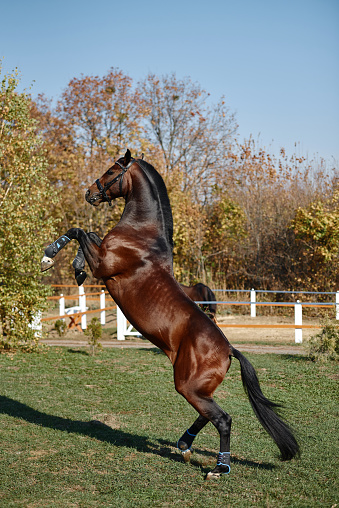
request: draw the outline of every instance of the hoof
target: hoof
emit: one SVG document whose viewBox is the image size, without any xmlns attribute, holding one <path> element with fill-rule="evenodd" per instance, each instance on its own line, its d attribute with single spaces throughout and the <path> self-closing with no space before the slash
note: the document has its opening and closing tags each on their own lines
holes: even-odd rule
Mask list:
<svg viewBox="0 0 339 508">
<path fill-rule="evenodd" d="M 53 259 L 46 256 L 44 256 L 41 262 L 41 272 L 47 271 L 48 270 L 54 265 L 54 261 Z"/>
<path fill-rule="evenodd" d="M 222 475 L 222 473 L 217 473 L 209 472 L 206 477 L 206 480 L 210 480 L 219 479 Z"/>
<path fill-rule="evenodd" d="M 229 465 L 225 465 L 227 466 L 221 466 L 223 467 L 218 466 L 213 470 L 208 473 L 205 479 L 208 480 L 212 479 L 217 479 L 221 477 L 229 474 L 231 469 Z"/>
<path fill-rule="evenodd" d="M 189 463 L 193 452 L 191 449 L 186 449 L 188 450 L 179 450 L 183 458 L 185 463 Z"/>
</svg>

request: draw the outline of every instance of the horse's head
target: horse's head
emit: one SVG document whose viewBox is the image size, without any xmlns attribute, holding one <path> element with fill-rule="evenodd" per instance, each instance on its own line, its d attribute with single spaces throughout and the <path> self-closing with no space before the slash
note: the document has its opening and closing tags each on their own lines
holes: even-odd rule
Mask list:
<svg viewBox="0 0 339 508">
<path fill-rule="evenodd" d="M 131 165 L 133 164 L 134 160 L 131 156 L 130 150 L 128 149 L 125 154 L 125 156 L 116 161 L 113 166 L 109 168 L 103 176 L 96 180 L 94 184 L 88 189 L 85 195 L 85 198 L 87 202 L 94 206 L 98 206 L 102 202 L 108 202 L 110 207 L 112 205 L 111 200 L 118 197 L 122 196 L 122 184 L 124 175 Z"/>
</svg>

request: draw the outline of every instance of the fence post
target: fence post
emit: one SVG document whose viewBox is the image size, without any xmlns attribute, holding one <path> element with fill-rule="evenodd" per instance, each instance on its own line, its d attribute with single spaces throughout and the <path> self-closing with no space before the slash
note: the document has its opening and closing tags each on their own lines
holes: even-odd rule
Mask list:
<svg viewBox="0 0 339 508">
<path fill-rule="evenodd" d="M 251 292 L 250 290 L 250 294 L 251 306 L 250 304 L 251 312 L 251 317 L 256 317 L 256 304 L 255 306 L 256 298 L 256 291 L 252 288 Z"/>
<path fill-rule="evenodd" d="M 336 294 L 336 320 L 339 320 L 339 291 L 337 291 Z"/>
<path fill-rule="evenodd" d="M 100 296 L 100 309 L 104 309 L 105 307 L 105 292 L 106 291 L 102 290 Z M 100 319 L 101 325 L 105 325 L 106 324 L 105 317 L 105 310 L 102 310 L 100 313 Z"/>
<path fill-rule="evenodd" d="M 40 338 L 42 334 L 42 323 L 41 321 L 42 313 L 41 311 L 37 311 L 33 316 L 33 320 L 32 321 L 28 326 L 33 330 L 34 330 L 34 335 L 36 338 Z"/>
<path fill-rule="evenodd" d="M 126 327 L 126 319 L 118 305 L 117 307 L 117 340 L 125 340 L 125 332 L 124 334 Z"/>
<path fill-rule="evenodd" d="M 86 296 L 84 291 L 84 287 L 82 286 L 83 285 L 79 286 L 79 302 L 80 312 L 86 312 Z M 81 317 L 81 327 L 83 330 L 87 328 L 87 323 L 86 314 L 83 314 Z"/>
<path fill-rule="evenodd" d="M 295 343 L 302 343 L 302 327 L 301 329 L 302 323 L 302 305 L 301 303 L 298 299 L 295 305 Z"/>
<path fill-rule="evenodd" d="M 65 299 L 63 295 L 64 294 L 60 294 L 59 305 L 59 316 L 65 315 Z"/>
</svg>

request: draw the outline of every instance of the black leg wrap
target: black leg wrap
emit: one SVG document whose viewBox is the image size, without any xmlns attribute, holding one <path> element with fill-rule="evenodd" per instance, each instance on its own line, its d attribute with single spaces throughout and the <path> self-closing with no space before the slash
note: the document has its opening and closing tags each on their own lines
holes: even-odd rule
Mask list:
<svg viewBox="0 0 339 508">
<path fill-rule="evenodd" d="M 75 276 L 78 286 L 81 286 L 84 282 L 86 280 L 87 276 L 86 272 L 83 270 L 81 270 L 75 269 Z"/>
<path fill-rule="evenodd" d="M 219 452 L 217 464 L 217 466 L 221 466 L 224 471 L 224 474 L 228 474 L 230 471 L 230 452 Z"/>
<path fill-rule="evenodd" d="M 45 249 L 45 255 L 50 258 L 54 258 L 59 251 L 68 243 L 72 240 L 65 235 L 63 235 Z"/>
<path fill-rule="evenodd" d="M 72 264 L 73 268 L 76 270 L 80 271 L 84 269 L 85 265 L 85 259 L 82 248 L 80 246 L 77 253 L 77 254 Z"/>
<path fill-rule="evenodd" d="M 230 452 L 220 452 L 218 456 L 218 459 L 216 467 L 211 471 L 207 474 L 206 479 L 219 478 L 224 475 L 225 475 L 229 474 L 231 469 L 230 464 Z"/>
<path fill-rule="evenodd" d="M 75 276 L 78 286 L 81 286 L 87 277 L 87 275 L 85 271 L 84 272 L 85 263 L 85 259 L 83 251 L 81 247 L 79 247 L 77 254 L 72 264 L 72 265 L 75 270 Z"/>
<path fill-rule="evenodd" d="M 191 434 L 187 429 L 185 432 L 179 440 L 177 445 L 180 451 L 185 451 L 190 449 L 196 435 L 195 434 Z"/>
</svg>

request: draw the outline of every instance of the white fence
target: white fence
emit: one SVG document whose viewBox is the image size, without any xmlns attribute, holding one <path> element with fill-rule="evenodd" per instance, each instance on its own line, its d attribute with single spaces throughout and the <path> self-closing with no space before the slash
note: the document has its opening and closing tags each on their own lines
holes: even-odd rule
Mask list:
<svg viewBox="0 0 339 508">
<path fill-rule="evenodd" d="M 225 301 L 195 302 L 198 304 L 208 303 L 226 305 L 250 305 L 250 316 L 255 319 L 257 306 L 283 306 L 294 307 L 294 325 L 270 325 L 262 327 L 279 328 L 295 328 L 295 343 L 302 343 L 302 332 L 303 328 L 316 328 L 315 326 L 302 324 L 302 307 L 336 307 L 336 319 L 339 320 L 339 291 L 335 292 L 311 292 L 256 290 L 233 290 L 213 289 L 214 292 L 224 292 L 249 293 L 250 299 L 248 302 L 244 301 Z M 313 302 L 302 302 L 298 299 L 295 303 L 291 302 L 265 302 L 257 301 L 257 293 L 280 293 L 322 295 L 335 295 L 335 302 L 331 303 Z M 86 295 L 83 286 L 79 286 L 79 302 L 77 306 L 69 307 L 65 307 L 65 298 L 63 294 L 59 297 L 52 297 L 59 299 L 59 316 L 74 315 L 81 316 L 81 329 L 86 329 L 87 325 L 87 313 L 96 311 L 87 311 L 86 302 Z M 132 325 L 128 323 L 126 318 L 117 305 L 117 340 L 122 341 L 128 336 L 136 336 L 141 337 L 140 333 L 134 329 Z M 113 308 L 111 307 L 105 307 L 105 292 L 103 289 L 100 293 L 91 293 L 100 295 L 100 321 L 102 325 L 106 325 L 106 310 Z M 236 325 L 226 325 L 220 324 L 219 327 L 231 327 Z M 251 327 L 251 325 L 243 325 L 244 327 Z M 260 325 L 253 325 L 253 327 L 260 327 Z M 43 318 L 42 320 L 47 320 L 50 318 Z M 236 326 L 243 327 L 240 324 Z"/>
</svg>

